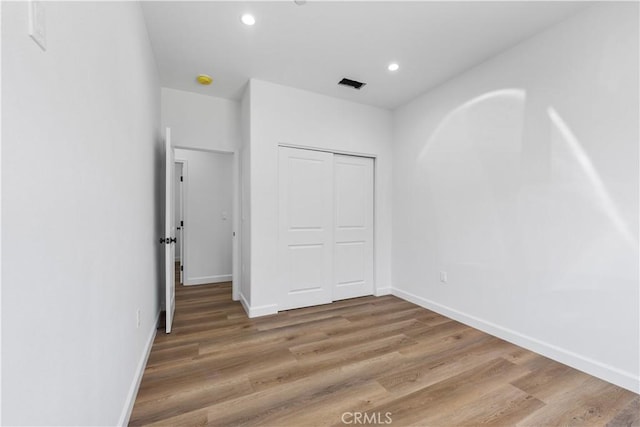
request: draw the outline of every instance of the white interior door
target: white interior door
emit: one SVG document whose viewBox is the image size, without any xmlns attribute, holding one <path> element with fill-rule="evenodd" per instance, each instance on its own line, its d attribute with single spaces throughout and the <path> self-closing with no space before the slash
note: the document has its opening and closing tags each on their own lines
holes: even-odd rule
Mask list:
<svg viewBox="0 0 640 427">
<path fill-rule="evenodd" d="M 369 158 L 340 155 L 334 155 L 334 207 L 335 217 L 334 240 L 334 267 L 333 300 L 338 300 L 363 296 L 373 294 L 373 254 L 374 186 L 373 159 Z"/>
<path fill-rule="evenodd" d="M 172 323 L 175 308 L 175 241 L 174 206 L 175 202 L 174 181 L 175 168 L 174 161 L 174 150 L 171 144 L 170 129 L 167 127 L 166 132 L 165 149 L 166 153 L 165 160 L 165 234 L 164 238 L 165 252 L 165 297 L 166 319 L 166 333 L 171 333 Z"/>
<path fill-rule="evenodd" d="M 279 272 L 281 291 L 279 305 L 280 310 L 328 303 L 332 301 L 333 225 L 332 195 L 333 191 L 333 154 L 331 153 L 281 147 L 279 153 L 279 210 L 280 214 L 279 235 Z"/>
</svg>

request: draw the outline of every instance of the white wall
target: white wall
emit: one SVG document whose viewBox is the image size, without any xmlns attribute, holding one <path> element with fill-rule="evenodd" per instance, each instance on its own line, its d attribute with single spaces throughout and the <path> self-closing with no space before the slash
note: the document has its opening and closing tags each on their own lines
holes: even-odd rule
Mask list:
<svg viewBox="0 0 640 427">
<path fill-rule="evenodd" d="M 300 146 L 376 156 L 375 171 L 375 246 L 375 285 L 379 292 L 390 287 L 391 209 L 391 113 L 386 110 L 358 104 L 258 80 L 250 80 L 250 168 L 251 274 L 250 297 L 250 315 L 268 314 L 277 311 L 278 282 L 277 277 L 278 205 L 278 144 L 294 144 Z"/>
<path fill-rule="evenodd" d="M 395 112 L 393 206 L 393 275 L 394 293 L 638 392 L 639 328 L 638 259 L 638 3 L 599 4 L 469 71 L 399 109 Z M 439 282 L 439 271 L 448 272 L 448 284 Z"/>
<path fill-rule="evenodd" d="M 184 255 L 184 285 L 191 285 L 231 281 L 232 269 L 232 169 L 233 155 L 176 149 L 176 160 L 184 161 L 183 168 L 183 183 L 185 216 L 184 221 L 185 240 Z"/>
<path fill-rule="evenodd" d="M 239 154 L 239 170 L 240 227 L 236 227 L 240 232 L 240 242 L 239 255 L 240 261 L 239 269 L 234 270 L 236 275 L 240 272 L 238 296 L 247 310 L 251 304 L 251 224 L 250 220 L 251 216 L 250 192 L 251 188 L 250 151 L 251 124 L 250 107 L 250 96 L 251 90 L 250 85 L 246 86 L 241 102 L 240 130 L 241 136 Z M 235 276 L 234 281 L 239 279 Z"/>
<path fill-rule="evenodd" d="M 174 145 L 181 147 L 195 148 L 231 152 L 236 150 L 240 136 L 239 131 L 239 103 L 235 101 L 167 88 L 161 88 L 161 112 L 163 128 L 170 127 L 172 131 L 172 140 Z"/>
<path fill-rule="evenodd" d="M 125 420 L 136 392 L 138 370 L 144 367 L 147 346 L 154 335 L 159 307 L 159 238 L 162 229 L 160 211 L 161 160 L 163 152 L 159 130 L 159 88 L 157 72 L 139 3 L 119 2 L 44 2 L 48 51 L 44 52 L 27 36 L 27 2 L 4 2 L 2 6 L 2 288 L 3 344 L 2 365 L 3 425 L 114 425 Z M 141 326 L 136 328 L 136 309 L 141 310 Z"/>
<path fill-rule="evenodd" d="M 2 269 L 2 258 L 1 254 L 2 250 L 0 246 L 0 426 L 2 423 L 2 379 L 1 381 L 2 375 L 2 341 L 1 337 L 3 328 L 2 323 L 2 276 L 3 278 Z M 1 134 L 2 122 L 2 101 L 1 103 L 2 95 L 2 68 L 0 65 L 0 132 Z M 1 196 L 2 180 L 2 151 L 1 146 L 2 136 L 0 133 L 0 196 Z M 0 2 L 0 33 L 2 29 L 2 2 Z M 0 225 L 2 224 L 2 196 L 0 198 Z M 0 38 L 0 62 L 1 64 L 2 43 Z M 0 227 L 0 242 L 2 242 L 2 227 Z"/>
</svg>

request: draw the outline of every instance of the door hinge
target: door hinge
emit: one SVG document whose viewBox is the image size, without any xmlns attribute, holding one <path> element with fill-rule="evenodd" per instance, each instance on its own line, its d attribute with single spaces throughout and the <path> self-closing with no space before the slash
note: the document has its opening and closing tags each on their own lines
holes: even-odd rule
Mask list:
<svg viewBox="0 0 640 427">
<path fill-rule="evenodd" d="M 180 271 L 183 271 L 183 267 L 182 264 L 180 267 Z"/>
<path fill-rule="evenodd" d="M 183 176 L 180 177 L 180 182 L 183 182 Z"/>
<path fill-rule="evenodd" d="M 182 227 L 184 226 L 184 222 L 182 221 L 180 221 L 181 228 Z"/>
</svg>

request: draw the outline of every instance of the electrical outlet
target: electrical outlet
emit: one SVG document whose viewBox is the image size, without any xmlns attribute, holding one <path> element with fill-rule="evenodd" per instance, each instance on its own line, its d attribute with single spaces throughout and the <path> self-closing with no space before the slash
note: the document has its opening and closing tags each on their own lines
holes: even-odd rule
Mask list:
<svg viewBox="0 0 640 427">
<path fill-rule="evenodd" d="M 445 271 L 440 271 L 440 282 L 445 283 L 447 283 L 448 278 L 447 277 L 447 272 Z"/>
<path fill-rule="evenodd" d="M 140 310 L 138 307 L 136 314 L 136 320 L 137 328 L 141 327 L 140 326 Z"/>
</svg>

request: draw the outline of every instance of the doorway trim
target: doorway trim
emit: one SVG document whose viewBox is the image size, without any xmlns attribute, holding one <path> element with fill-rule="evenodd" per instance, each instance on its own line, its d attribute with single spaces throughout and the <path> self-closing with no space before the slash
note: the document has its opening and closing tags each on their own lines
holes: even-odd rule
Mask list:
<svg viewBox="0 0 640 427">
<path fill-rule="evenodd" d="M 182 222 L 187 215 L 186 214 L 187 206 L 185 202 L 185 195 L 187 191 L 188 179 L 188 161 L 185 159 L 175 158 L 174 164 L 182 164 L 182 173 L 183 181 L 181 181 L 179 193 L 175 195 L 179 197 L 180 215 Z M 180 275 L 180 284 L 184 284 L 187 270 L 187 267 L 185 263 L 187 246 L 186 246 L 185 242 L 187 238 L 184 229 L 184 225 L 181 225 L 180 233 L 178 233 L 180 241 L 180 264 L 181 268 Z"/>
<path fill-rule="evenodd" d="M 341 155 L 346 155 L 350 156 L 370 158 L 374 159 L 374 165 L 378 156 L 376 154 L 357 152 L 343 150 L 323 148 L 304 145 L 297 144 L 279 143 L 277 147 L 283 147 L 316 151 L 324 152 Z"/>
</svg>

